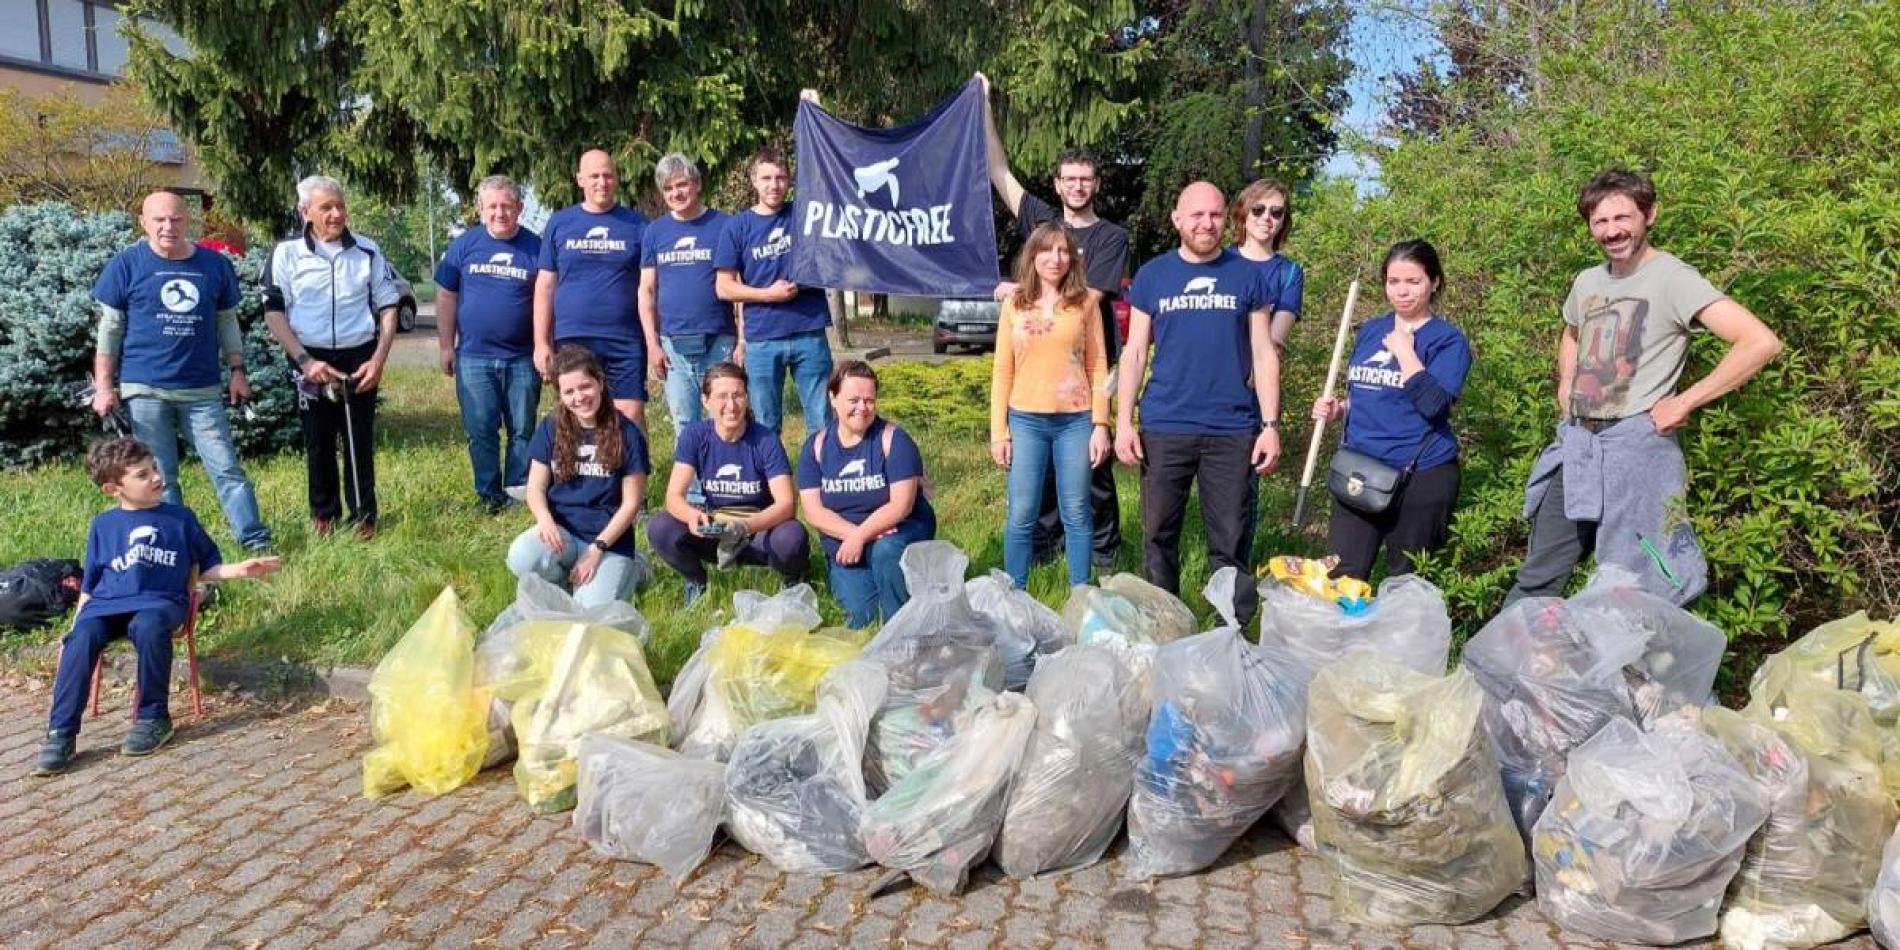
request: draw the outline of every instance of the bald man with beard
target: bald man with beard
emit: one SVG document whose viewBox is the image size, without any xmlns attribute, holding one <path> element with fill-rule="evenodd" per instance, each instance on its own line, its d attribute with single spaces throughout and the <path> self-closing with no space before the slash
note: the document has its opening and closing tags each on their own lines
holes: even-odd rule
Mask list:
<svg viewBox="0 0 1900 950">
<path fill-rule="evenodd" d="M 1181 245 L 1150 260 L 1137 272 L 1129 296 L 1131 307 L 1128 336 L 1119 367 L 1116 452 L 1123 464 L 1140 466 L 1144 572 L 1150 582 L 1177 594 L 1180 586 L 1179 540 L 1191 488 L 1199 483 L 1210 571 L 1231 565 L 1248 577 L 1251 565 L 1253 479 L 1271 470 L 1280 458 L 1278 356 L 1268 331 L 1275 296 L 1255 265 L 1222 244 L 1226 202 L 1219 188 L 1203 180 L 1183 189 L 1170 216 Z M 1236 604 L 1243 626 L 1252 616 L 1257 600 L 1252 583 L 1237 585 Z M 1143 386 L 1152 346 L 1152 372 Z M 1140 408 L 1140 428 L 1134 423 L 1137 400 Z"/>
<path fill-rule="evenodd" d="M 552 215 L 543 234 L 534 297 L 534 364 L 542 376 L 547 379 L 554 351 L 567 342 L 585 347 L 601 359 L 616 409 L 645 433 L 646 368 L 651 355 L 659 352 L 658 326 L 643 321 L 638 302 L 641 273 L 641 242 L 648 222 L 644 215 L 619 203 L 619 178 L 612 155 L 596 148 L 582 153 L 575 178 L 584 200 Z M 664 361 L 656 368 L 663 374 Z"/>
<path fill-rule="evenodd" d="M 138 221 L 147 238 L 114 256 L 92 289 L 99 315 L 94 367 L 93 409 L 103 417 L 124 405 L 135 437 L 152 450 L 164 481 L 164 502 L 182 505 L 179 466 L 179 438 L 183 434 L 203 461 L 227 521 L 240 544 L 253 551 L 270 547 L 272 534 L 262 521 L 254 489 L 239 463 L 225 407 L 225 367 L 229 368 L 229 398 L 233 404 L 251 395 L 245 370 L 243 336 L 236 312 L 243 295 L 232 263 L 221 253 L 196 246 L 191 240 L 189 210 L 183 197 L 165 190 L 145 196 Z"/>
</svg>

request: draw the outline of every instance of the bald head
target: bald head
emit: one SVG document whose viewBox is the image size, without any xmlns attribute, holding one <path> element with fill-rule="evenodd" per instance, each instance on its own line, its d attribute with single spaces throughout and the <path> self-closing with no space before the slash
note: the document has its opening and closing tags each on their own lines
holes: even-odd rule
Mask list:
<svg viewBox="0 0 1900 950">
<path fill-rule="evenodd" d="M 1171 220 L 1180 236 L 1182 248 L 1193 258 L 1208 259 L 1218 252 L 1223 231 L 1226 207 L 1224 195 L 1218 187 L 1207 181 L 1196 181 L 1182 190 L 1171 215 Z"/>
<path fill-rule="evenodd" d="M 617 203 L 618 177 L 613 157 L 604 150 L 592 149 L 582 153 L 577 170 L 576 181 L 582 193 L 584 206 L 590 211 L 601 212 L 611 209 Z"/>
<path fill-rule="evenodd" d="M 188 208 L 182 197 L 169 191 L 158 191 L 147 195 L 141 205 L 140 224 L 153 249 L 163 257 L 182 260 L 192 254 Z"/>
</svg>

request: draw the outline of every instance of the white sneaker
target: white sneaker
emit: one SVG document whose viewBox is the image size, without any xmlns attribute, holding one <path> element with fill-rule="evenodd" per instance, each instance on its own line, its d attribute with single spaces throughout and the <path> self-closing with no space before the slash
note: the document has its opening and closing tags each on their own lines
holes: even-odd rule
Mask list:
<svg viewBox="0 0 1900 950">
<path fill-rule="evenodd" d="M 525 503 L 526 493 L 526 489 L 525 485 L 505 486 L 503 491 L 506 496 L 516 501 Z"/>
</svg>

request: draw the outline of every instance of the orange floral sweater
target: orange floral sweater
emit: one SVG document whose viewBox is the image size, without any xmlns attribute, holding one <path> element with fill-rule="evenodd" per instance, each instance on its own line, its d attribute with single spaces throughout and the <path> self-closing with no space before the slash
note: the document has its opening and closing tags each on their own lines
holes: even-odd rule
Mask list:
<svg viewBox="0 0 1900 950">
<path fill-rule="evenodd" d="M 1018 312 L 1012 298 L 1004 302 L 998 322 L 991 402 L 991 440 L 1008 439 L 1007 410 L 1040 413 L 1091 412 L 1094 423 L 1107 424 L 1109 407 L 1105 384 L 1108 374 L 1102 324 L 1093 294 L 1081 306 L 1057 306 L 1052 313 L 1038 308 Z"/>
</svg>

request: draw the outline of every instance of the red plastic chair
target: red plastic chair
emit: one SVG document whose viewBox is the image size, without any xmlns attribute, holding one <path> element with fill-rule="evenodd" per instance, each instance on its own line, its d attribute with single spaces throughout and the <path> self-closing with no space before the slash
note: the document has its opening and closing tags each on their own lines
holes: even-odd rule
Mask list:
<svg viewBox="0 0 1900 950">
<path fill-rule="evenodd" d="M 184 639 L 188 662 L 188 687 L 191 699 L 194 719 L 202 719 L 203 711 L 195 644 L 195 626 L 200 604 L 199 587 L 193 582 L 189 596 L 187 616 L 183 624 L 173 635 L 173 640 Z M 100 697 L 103 675 L 104 652 L 92 671 L 89 701 L 92 714 L 96 719 L 100 712 Z M 131 707 L 133 718 L 137 717 L 138 703 L 138 692 L 135 684 Z"/>
</svg>

